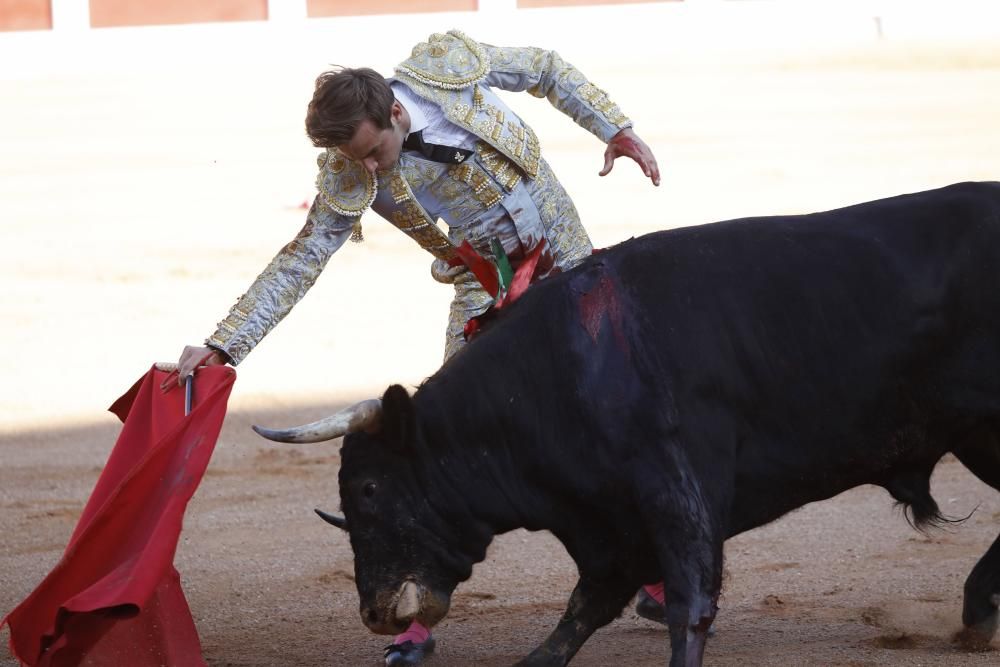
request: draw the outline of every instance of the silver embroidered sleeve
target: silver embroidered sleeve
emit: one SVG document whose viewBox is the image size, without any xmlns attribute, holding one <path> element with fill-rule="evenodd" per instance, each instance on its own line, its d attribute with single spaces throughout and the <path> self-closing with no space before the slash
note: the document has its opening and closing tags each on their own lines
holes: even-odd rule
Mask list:
<svg viewBox="0 0 1000 667">
<path fill-rule="evenodd" d="M 350 236 L 353 223 L 357 220 L 334 212 L 317 197 L 310 210 L 304 227 L 292 241 L 282 248 L 220 323 L 216 331 L 206 341 L 207 345 L 224 351 L 235 365 L 241 362 L 269 331 L 284 318 L 314 283 L 330 258 Z"/>
<path fill-rule="evenodd" d="M 606 143 L 623 128 L 632 126 L 631 121 L 609 97 L 606 92 L 594 85 L 577 69 L 565 61 L 554 51 L 528 47 L 497 47 L 484 45 L 489 55 L 492 68 L 485 81 L 487 85 L 514 92 L 526 91 L 535 96 L 547 98 L 553 106 L 574 119 L 577 124 L 591 132 Z"/>
</svg>

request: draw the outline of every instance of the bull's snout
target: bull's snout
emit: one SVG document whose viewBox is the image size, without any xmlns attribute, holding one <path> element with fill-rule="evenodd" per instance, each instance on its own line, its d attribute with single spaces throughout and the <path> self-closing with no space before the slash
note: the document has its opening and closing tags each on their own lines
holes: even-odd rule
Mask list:
<svg viewBox="0 0 1000 667">
<path fill-rule="evenodd" d="M 412 580 L 406 580 L 391 594 L 377 595 L 375 603 L 371 605 L 363 605 L 361 609 L 362 622 L 373 632 L 380 634 L 397 634 L 405 630 L 415 619 L 430 628 L 441 620 L 447 613 L 450 601 L 447 596 L 435 595 L 422 585 Z"/>
<path fill-rule="evenodd" d="M 361 614 L 363 622 L 372 631 L 379 634 L 392 634 L 392 629 L 386 630 L 375 607 L 367 607 L 363 606 L 361 609 Z"/>
</svg>

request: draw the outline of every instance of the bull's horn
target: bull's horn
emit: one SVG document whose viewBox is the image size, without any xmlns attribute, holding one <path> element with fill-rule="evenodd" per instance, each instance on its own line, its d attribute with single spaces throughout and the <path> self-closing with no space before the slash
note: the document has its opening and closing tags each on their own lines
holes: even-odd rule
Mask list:
<svg viewBox="0 0 1000 667">
<path fill-rule="evenodd" d="M 301 426 L 280 430 L 273 430 L 253 425 L 253 429 L 262 436 L 268 439 L 281 442 L 310 443 L 330 440 L 377 425 L 381 417 L 381 399 L 368 399 L 321 420 Z"/>
<path fill-rule="evenodd" d="M 420 587 L 413 581 L 407 580 L 403 584 L 399 592 L 399 596 L 395 610 L 395 616 L 398 620 L 406 622 L 410 621 L 420 612 Z"/>
<path fill-rule="evenodd" d="M 347 523 L 345 518 L 329 514 L 319 509 L 314 509 L 315 513 L 326 522 L 336 527 L 346 531 L 348 530 Z"/>
</svg>

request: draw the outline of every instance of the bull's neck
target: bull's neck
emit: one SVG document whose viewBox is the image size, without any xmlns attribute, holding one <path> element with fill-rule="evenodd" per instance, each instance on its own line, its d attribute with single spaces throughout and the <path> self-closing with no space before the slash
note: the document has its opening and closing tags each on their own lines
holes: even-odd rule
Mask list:
<svg viewBox="0 0 1000 667">
<path fill-rule="evenodd" d="M 472 528 L 475 533 L 492 536 L 518 528 L 538 529 L 549 526 L 541 525 L 553 503 L 537 485 L 530 484 L 530 474 L 523 451 L 535 448 L 537 435 L 521 425 L 508 413 L 504 415 L 489 407 L 476 414 L 471 411 L 445 417 L 435 413 L 433 407 L 421 405 L 418 412 L 422 417 L 422 440 L 426 449 L 423 458 L 430 487 L 435 490 L 428 498 L 439 514 Z M 488 540 L 482 545 L 484 557 Z"/>
</svg>

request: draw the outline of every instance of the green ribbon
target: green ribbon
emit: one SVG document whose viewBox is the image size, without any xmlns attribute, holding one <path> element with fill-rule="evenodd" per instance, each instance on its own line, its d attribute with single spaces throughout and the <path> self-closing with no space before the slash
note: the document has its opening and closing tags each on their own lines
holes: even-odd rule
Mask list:
<svg viewBox="0 0 1000 667">
<path fill-rule="evenodd" d="M 509 291 L 514 275 L 509 259 L 498 239 L 495 236 L 490 243 L 492 252 L 496 266 L 501 290 L 501 294 L 505 294 Z"/>
</svg>

